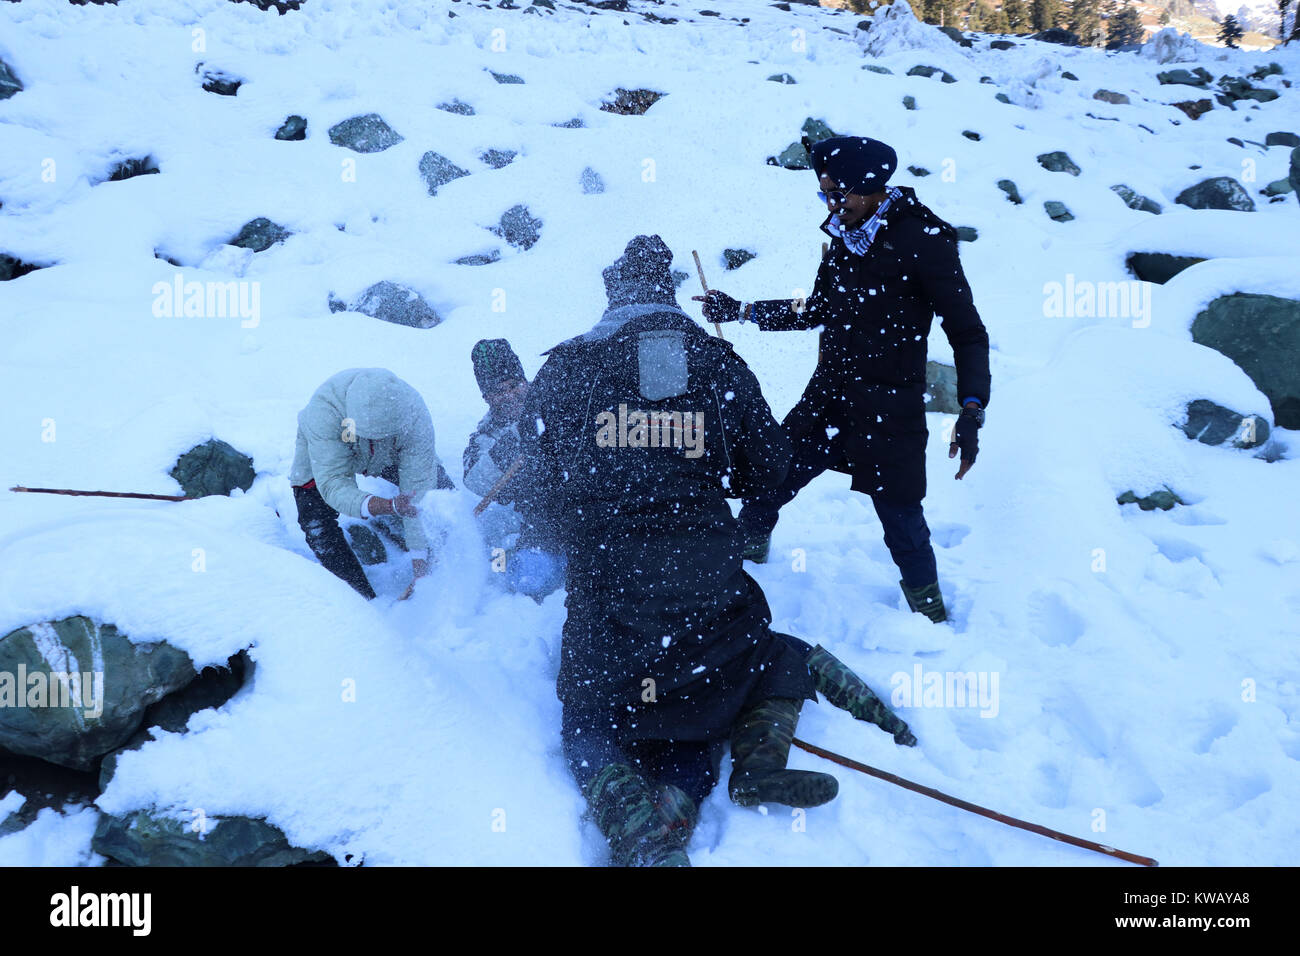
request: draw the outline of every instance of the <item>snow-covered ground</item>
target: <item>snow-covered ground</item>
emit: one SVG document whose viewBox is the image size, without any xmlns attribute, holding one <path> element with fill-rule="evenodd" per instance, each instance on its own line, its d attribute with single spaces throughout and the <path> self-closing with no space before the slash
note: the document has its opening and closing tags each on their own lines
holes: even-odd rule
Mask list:
<svg viewBox="0 0 1300 956">
<path fill-rule="evenodd" d="M 678 293 L 684 307 L 697 289 L 689 251 L 700 250 L 710 282 L 741 299 L 791 296 L 810 287 L 823 237 L 813 175 L 765 165 L 810 117 L 894 144 L 906 169 L 895 177 L 950 222 L 979 229 L 962 258 L 992 342 L 993 393 L 976 468 L 959 484 L 943 438 L 952 418 L 931 415 L 928 515 L 953 622 L 938 626 L 906 611 L 870 503 L 837 474 L 820 477 L 782 513 L 770 564 L 755 569 L 781 630 L 827 646 L 887 695 L 921 675 L 975 672 L 991 695 L 973 706 L 935 706 L 921 695 L 899 710 L 922 742 L 912 751 L 825 704 L 805 707 L 800 737 L 958 796 L 1175 865 L 1293 864 L 1300 846 L 1293 796 L 1300 791 L 1300 440 L 1276 429 L 1277 462 L 1188 440 L 1175 426 L 1192 398 L 1268 415 L 1268 401 L 1229 359 L 1191 342 L 1190 322 L 1208 300 L 1232 290 L 1300 296 L 1296 198 L 1270 205 L 1257 189 L 1285 175 L 1289 150 L 1229 144 L 1300 126 L 1300 49 L 1257 54 L 1206 49 L 1195 65 L 1236 76 L 1273 59 L 1286 71 L 1259 83 L 1283 94 L 1260 108 L 1216 109 L 1194 123 L 1167 103 L 1204 94 L 1158 83 L 1150 59 L 1020 41 L 1012 50 L 962 49 L 928 28 L 923 46 L 863 59 L 850 13 L 715 0 L 716 18 L 679 4 L 631 4 L 677 23 L 557 4 L 556 14 L 395 0 L 312 0 L 285 17 L 221 0 L 122 0 L 115 8 L 27 0 L 0 6 L 0 54 L 27 88 L 0 104 L 0 251 L 54 266 L 0 285 L 0 481 L 11 484 L 177 493 L 167 472 L 185 449 L 214 435 L 252 456 L 259 476 L 249 493 L 178 504 L 0 495 L 0 631 L 78 613 L 114 622 L 136 641 L 166 639 L 206 665 L 251 645 L 256 679 L 230 703 L 124 756 L 99 808 L 266 817 L 298 845 L 369 863 L 599 863 L 605 855 L 558 753 L 559 708 L 553 690 L 564 595 L 541 604 L 502 592 L 478 550 L 467 491 L 433 493 L 432 521 L 448 529 L 450 556 L 406 603 L 401 562 L 371 576 L 383 594 L 369 605 L 312 561 L 296 523 L 288 478 L 298 411 L 321 380 L 344 367 L 385 366 L 421 390 L 433 414 L 440 455 L 455 479 L 464 442 L 483 412 L 468 356 L 478 338 L 508 336 L 531 376 L 549 346 L 592 325 L 605 305 L 600 272 L 636 233 L 660 233 L 691 277 Z M 696 865 L 1118 865 L 1102 857 L 1013 830 L 795 752 L 791 766 L 836 772 L 840 798 L 805 815 L 738 809 L 716 790 L 690 850 Z M 1123 257 L 1136 248 L 1219 256 L 1152 290 L 1149 314 L 1054 316 L 1045 304 L 1048 283 L 1129 281 Z M 769 334 L 727 327 L 780 418 L 795 402 L 816 360 L 814 333 Z M 72 809 L 0 840 L 0 864 L 90 862 L 94 810 Z M 154 285 L 183 280 L 259 282 L 260 314 L 252 318 L 156 316 Z M 433 330 L 400 327 L 325 305 L 387 278 L 417 288 L 445 317 Z M 1239 178 L 1260 204 L 1255 213 L 1191 211 L 1172 203 L 1179 191 L 1213 174 Z M 329 126 L 374 111 L 405 138 L 384 152 L 360 154 L 329 144 Z M 264 215 L 295 235 L 249 258 L 221 250 L 244 222 Z M 544 222 L 538 244 L 518 252 L 486 230 L 518 202 Z M 599 111 L 617 86 L 667 93 L 642 117 Z M 416 166 L 428 149 L 472 172 L 428 194 Z M 1188 503 L 1166 513 L 1119 507 L 1115 496 L 1169 486 Z M 93 186 L 116 160 L 147 154 L 162 173 Z M 235 98 L 202 91 L 197 62 L 244 79 Z M 1166 207 L 1160 218 L 1129 209 L 1109 188 L 1122 182 Z M 1034 157 L 1065 149 L 1082 174 L 1049 173 Z M 289 113 L 309 119 L 305 142 L 271 138 Z M 758 253 L 736 273 L 723 272 L 724 247 Z M 904 75 L 916 63 L 947 69 L 957 83 Z M 520 153 L 496 171 L 477 157 L 491 147 Z M 452 260 L 496 247 L 502 260 L 474 268 Z M 586 195 L 579 174 L 590 165 L 608 189 Z M 1075 221 L 1049 220 L 1043 201 L 1064 201 Z M 1091 98 L 1099 87 L 1129 94 L 1131 106 Z M 1025 204 L 1012 206 L 995 182 L 1016 181 Z M 454 98 L 473 105 L 473 117 L 434 108 Z M 952 361 L 937 323 L 930 357 Z M 524 84 L 497 84 L 489 70 L 520 75 Z"/>
</svg>

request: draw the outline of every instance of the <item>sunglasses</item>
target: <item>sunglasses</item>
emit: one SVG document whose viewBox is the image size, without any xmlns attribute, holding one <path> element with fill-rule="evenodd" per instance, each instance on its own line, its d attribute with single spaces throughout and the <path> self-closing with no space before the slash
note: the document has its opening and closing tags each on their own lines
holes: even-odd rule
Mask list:
<svg viewBox="0 0 1300 956">
<path fill-rule="evenodd" d="M 838 205 L 843 205 L 846 200 L 849 196 L 854 195 L 851 191 L 834 190 L 829 192 L 819 191 L 816 193 L 820 201 L 825 203 L 829 200 L 833 200 Z"/>
</svg>

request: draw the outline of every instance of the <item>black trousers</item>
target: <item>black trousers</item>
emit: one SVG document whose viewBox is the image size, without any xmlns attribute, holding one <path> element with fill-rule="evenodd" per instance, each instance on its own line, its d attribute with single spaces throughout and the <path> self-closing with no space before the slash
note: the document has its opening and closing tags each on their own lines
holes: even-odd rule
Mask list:
<svg viewBox="0 0 1300 956">
<path fill-rule="evenodd" d="M 791 435 L 794 446 L 794 456 L 786 478 L 772 495 L 745 500 L 740 515 L 741 526 L 747 537 L 769 536 L 777 522 L 780 508 L 791 501 L 813 478 L 841 463 L 845 455 L 839 436 L 827 437 L 825 428 L 814 428 L 797 435 Z M 884 532 L 884 541 L 907 587 L 921 588 L 937 581 L 937 566 L 921 501 L 898 502 L 872 495 L 872 501 Z"/>
<path fill-rule="evenodd" d="M 313 553 L 327 570 L 347 583 L 368 600 L 376 596 L 357 557 L 350 547 L 338 522 L 339 513 L 328 505 L 314 485 L 308 486 L 296 486 L 293 490 L 297 507 L 299 524 Z"/>
<path fill-rule="evenodd" d="M 620 744 L 611 723 L 615 716 L 608 713 L 585 712 L 567 705 L 562 714 L 562 739 L 564 756 L 575 779 L 583 789 L 606 765 L 617 763 L 626 764 L 637 770 L 651 785 L 672 784 L 680 788 L 699 806 L 716 785 L 724 741 L 694 741 L 640 740 Z"/>
</svg>

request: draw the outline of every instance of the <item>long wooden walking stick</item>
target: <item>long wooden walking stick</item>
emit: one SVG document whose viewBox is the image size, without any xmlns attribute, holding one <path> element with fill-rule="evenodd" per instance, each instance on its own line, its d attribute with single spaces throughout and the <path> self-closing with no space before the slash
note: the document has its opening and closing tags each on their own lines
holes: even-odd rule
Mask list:
<svg viewBox="0 0 1300 956">
<path fill-rule="evenodd" d="M 11 492 L 49 494 L 73 496 L 86 496 L 173 501 L 192 500 L 185 496 L 123 492 L 94 491 L 86 490 L 41 488 L 32 488 L 21 486 L 14 486 L 9 489 Z"/>
<path fill-rule="evenodd" d="M 705 277 L 698 251 L 692 250 L 693 255 L 701 285 L 706 296 L 710 290 Z M 715 328 L 717 337 L 721 338 L 726 341 L 721 329 L 720 322 L 713 322 Z"/>
<path fill-rule="evenodd" d="M 505 486 L 515 475 L 524 462 L 524 456 L 521 455 L 511 464 L 509 468 L 495 484 L 490 488 L 488 492 L 472 511 L 475 516 L 481 515 Z"/>
<path fill-rule="evenodd" d="M 1136 864 L 1151 867 L 1160 865 L 1155 859 L 1135 854 L 1066 834 L 1040 825 L 1027 822 L 948 795 L 937 790 L 858 762 L 795 738 L 794 745 L 808 752 L 847 767 L 973 813 L 1068 844 L 1118 858 Z"/>
</svg>

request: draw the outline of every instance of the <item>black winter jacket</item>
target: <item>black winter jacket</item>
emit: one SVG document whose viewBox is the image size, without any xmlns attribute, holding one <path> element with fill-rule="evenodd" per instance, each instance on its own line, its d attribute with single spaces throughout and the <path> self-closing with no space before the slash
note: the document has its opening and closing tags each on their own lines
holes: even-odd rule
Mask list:
<svg viewBox="0 0 1300 956">
<path fill-rule="evenodd" d="M 834 235 L 819 268 L 813 291 L 800 310 L 798 300 L 768 300 L 755 303 L 754 319 L 763 330 L 821 329 L 818 365 L 800 401 L 785 422 L 794 442 L 809 430 L 831 427 L 843 432 L 844 462 L 840 469 L 854 476 L 854 489 L 896 500 L 920 500 L 925 494 L 924 450 L 927 432 L 924 415 L 925 363 L 932 318 L 937 313 L 955 354 L 959 401 L 974 397 L 987 407 L 990 395 L 989 342 L 959 260 L 955 229 L 918 201 L 912 188 L 900 187 L 901 197 L 887 210 L 886 219 L 865 256 L 856 255 Z"/>
</svg>

